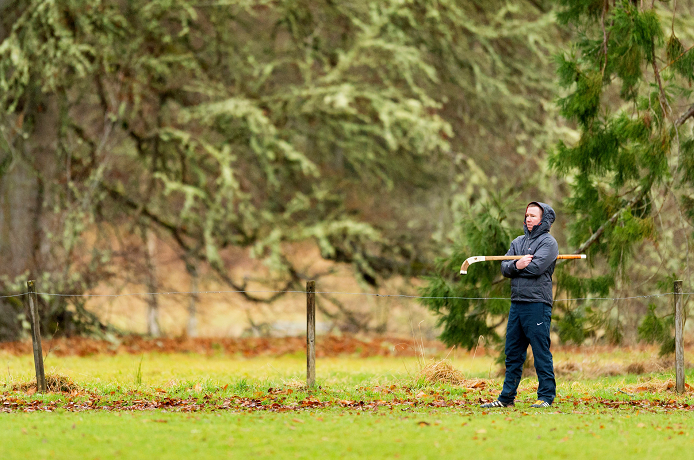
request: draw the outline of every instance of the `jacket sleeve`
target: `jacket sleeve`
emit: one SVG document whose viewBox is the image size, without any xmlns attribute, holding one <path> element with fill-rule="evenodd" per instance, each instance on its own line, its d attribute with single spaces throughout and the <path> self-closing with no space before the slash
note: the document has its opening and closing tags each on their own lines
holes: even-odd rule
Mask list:
<svg viewBox="0 0 694 460">
<path fill-rule="evenodd" d="M 501 271 L 503 276 L 509 278 L 515 278 L 519 276 L 522 271 L 517 269 L 515 264 L 517 260 L 512 260 L 508 261 L 501 261 Z M 515 239 L 511 244 L 510 248 L 505 255 L 518 255 L 516 252 L 515 243 Z"/>
<path fill-rule="evenodd" d="M 545 273 L 556 260 L 558 253 L 558 245 L 556 241 L 553 237 L 548 237 L 543 240 L 536 249 L 535 253 L 531 262 L 525 269 L 519 271 L 518 276 L 526 278 L 535 278 Z"/>
</svg>

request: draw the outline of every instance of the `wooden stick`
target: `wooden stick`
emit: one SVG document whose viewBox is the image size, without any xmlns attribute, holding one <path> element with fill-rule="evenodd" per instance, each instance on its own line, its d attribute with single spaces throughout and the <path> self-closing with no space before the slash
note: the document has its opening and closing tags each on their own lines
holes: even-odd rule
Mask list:
<svg viewBox="0 0 694 460">
<path fill-rule="evenodd" d="M 313 388 L 315 385 L 316 374 L 315 359 L 315 281 L 311 280 L 307 282 L 306 292 L 307 294 L 307 388 Z"/>
<path fill-rule="evenodd" d="M 471 257 L 465 260 L 461 267 L 460 274 L 467 274 L 467 270 L 471 264 L 478 262 L 487 261 L 514 260 L 518 260 L 525 256 L 522 255 L 510 256 L 503 255 L 505 256 L 477 256 Z M 587 255 L 583 254 L 566 254 L 562 255 L 558 255 L 556 259 L 585 259 Z"/>
<path fill-rule="evenodd" d="M 28 299 L 32 337 L 35 368 L 37 383 L 37 392 L 44 393 L 47 391 L 44 366 L 43 360 L 39 318 L 37 297 L 34 280 L 27 281 L 28 295 Z"/>
<path fill-rule="evenodd" d="M 684 393 L 685 389 L 684 360 L 684 345 L 683 340 L 684 322 L 684 318 L 682 296 L 682 280 L 675 280 L 674 285 L 675 321 L 675 339 L 676 371 L 676 389 L 677 393 Z"/>
</svg>

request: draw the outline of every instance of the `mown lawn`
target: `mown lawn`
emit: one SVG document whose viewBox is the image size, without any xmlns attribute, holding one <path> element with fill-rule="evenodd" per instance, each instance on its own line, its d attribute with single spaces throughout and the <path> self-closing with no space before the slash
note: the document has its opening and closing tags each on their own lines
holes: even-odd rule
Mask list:
<svg viewBox="0 0 694 460">
<path fill-rule="evenodd" d="M 689 458 L 694 447 L 694 424 L 690 413 L 635 414 L 622 411 L 584 414 L 514 411 L 462 413 L 458 410 L 372 411 L 360 412 L 331 410 L 291 413 L 245 413 L 227 412 L 177 413 L 158 411 L 133 412 L 37 413 L 14 413 L 0 415 L 0 429 L 3 434 L 0 450 L 3 459 L 54 458 L 110 459 L 115 458 L 343 458 L 485 458 L 505 459 L 568 458 L 574 459 L 625 458 L 671 459 Z"/>
<path fill-rule="evenodd" d="M 457 357 L 452 364 L 471 380 L 461 385 L 427 381 L 418 374 L 421 362 L 414 358 L 327 358 L 318 361 L 318 388 L 310 393 L 301 387 L 305 373 L 305 356 L 245 359 L 226 355 L 150 354 L 139 356 L 48 357 L 47 372 L 66 376 L 72 387 L 68 390 L 41 395 L 22 385 L 32 380 L 33 364 L 30 356 L 0 355 L 7 373 L 0 389 L 0 416 L 0 459 L 31 458 L 420 458 L 689 458 L 694 442 L 693 393 L 678 395 L 665 384 L 673 376 L 668 372 L 595 378 L 560 377 L 557 402 L 550 410 L 531 410 L 536 381 L 533 377 L 523 380 L 516 408 L 489 412 L 479 409 L 479 401 L 493 399 L 501 387 L 501 378 L 489 378 L 495 368 L 492 357 Z"/>
</svg>

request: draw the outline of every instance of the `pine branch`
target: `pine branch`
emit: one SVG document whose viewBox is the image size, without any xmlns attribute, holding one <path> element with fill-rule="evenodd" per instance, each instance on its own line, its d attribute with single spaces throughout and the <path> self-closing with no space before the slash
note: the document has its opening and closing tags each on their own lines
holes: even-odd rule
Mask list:
<svg viewBox="0 0 694 460">
<path fill-rule="evenodd" d="M 665 70 L 670 66 L 678 61 L 689 51 L 693 48 L 694 48 L 694 45 L 692 45 L 685 50 L 678 56 L 666 65 L 661 69 L 661 72 Z"/>
<path fill-rule="evenodd" d="M 631 208 L 646 195 L 648 189 L 644 187 L 634 198 L 616 212 L 595 231 L 573 254 L 579 254 L 583 253 L 591 246 L 595 243 L 604 232 L 608 226 L 614 223 L 624 211 Z"/>
</svg>

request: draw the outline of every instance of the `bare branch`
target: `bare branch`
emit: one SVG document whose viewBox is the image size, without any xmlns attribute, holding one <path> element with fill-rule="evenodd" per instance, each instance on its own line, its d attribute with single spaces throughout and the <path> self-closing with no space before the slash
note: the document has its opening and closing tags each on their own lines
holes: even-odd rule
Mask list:
<svg viewBox="0 0 694 460">
<path fill-rule="evenodd" d="M 655 57 L 655 46 L 652 42 L 651 47 L 653 56 L 653 60 L 652 65 L 654 73 L 659 90 L 659 103 L 666 119 L 672 113 L 667 111 L 665 105 L 667 102 L 667 98 L 663 86 L 662 81 Z"/>
<path fill-rule="evenodd" d="M 149 211 L 146 206 L 142 206 L 120 192 L 102 183 L 101 186 L 109 195 L 114 200 L 134 210 L 140 210 L 142 215 L 148 218 L 161 227 L 167 230 L 181 247 L 186 250 L 190 250 L 190 248 L 183 239 L 183 235 L 198 239 L 200 238 L 193 234 L 191 234 L 182 228 L 164 220 L 157 215 Z"/>
<path fill-rule="evenodd" d="M 371 319 L 371 315 L 366 315 L 365 321 L 359 321 L 354 312 L 351 311 L 346 307 L 337 299 L 327 294 L 322 294 L 320 295 L 337 307 L 339 311 L 345 318 L 350 325 L 356 329 L 361 332 L 369 332 L 368 321 Z"/>
<path fill-rule="evenodd" d="M 605 17 L 607 13 L 609 6 L 608 0 L 604 0 L 602 13 L 601 18 L 601 25 L 603 33 L 603 42 L 604 62 L 602 71 L 603 77 L 606 70 L 608 61 L 608 43 L 609 35 L 606 30 L 605 23 Z"/>
<path fill-rule="evenodd" d="M 687 109 L 687 111 L 682 114 L 674 123 L 676 128 L 680 127 L 686 120 L 693 116 L 694 116 L 694 104 Z"/>
<path fill-rule="evenodd" d="M 224 282 L 242 295 L 247 300 L 258 303 L 271 303 L 283 296 L 299 281 L 292 276 L 285 284 L 284 286 L 280 288 L 268 298 L 261 298 L 250 295 L 250 293 L 246 291 L 247 286 L 245 281 L 241 284 L 236 283 L 226 271 L 223 267 L 220 267 L 215 264 L 210 264 L 215 272 Z"/>
</svg>

